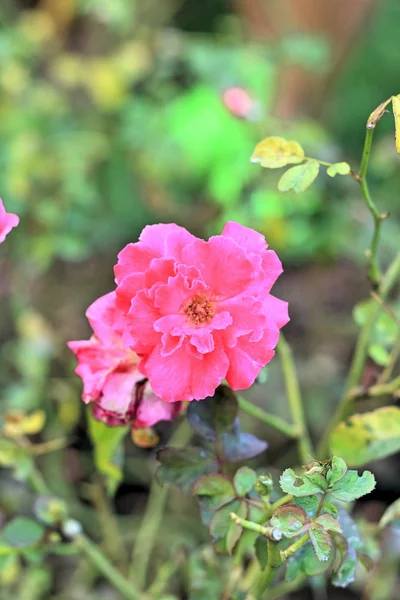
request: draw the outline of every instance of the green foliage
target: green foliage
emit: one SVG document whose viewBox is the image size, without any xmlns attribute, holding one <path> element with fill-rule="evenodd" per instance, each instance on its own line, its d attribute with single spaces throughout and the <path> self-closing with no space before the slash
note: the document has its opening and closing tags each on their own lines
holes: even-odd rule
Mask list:
<svg viewBox="0 0 400 600">
<path fill-rule="evenodd" d="M 233 512 L 242 518 L 246 518 L 247 514 L 247 505 L 245 501 L 235 500 L 216 511 L 210 522 L 209 531 L 213 541 L 213 546 L 216 552 L 224 554 L 226 553 L 231 554 L 234 547 L 239 538 L 242 531 L 241 527 L 237 525 L 231 520 L 229 515 Z"/>
<path fill-rule="evenodd" d="M 157 452 L 157 459 L 161 464 L 157 471 L 157 478 L 162 482 L 172 483 L 185 489 L 189 489 L 197 479 L 203 475 L 217 471 L 217 464 L 213 453 L 202 448 L 192 446 L 188 446 L 184 448 L 166 448 L 162 449 Z"/>
<path fill-rule="evenodd" d="M 257 476 L 256 472 L 252 469 L 248 467 L 244 466 L 239 469 L 236 473 L 234 477 L 233 482 L 236 492 L 238 496 L 243 497 L 251 491 L 255 485 L 257 480 Z"/>
<path fill-rule="evenodd" d="M 368 349 L 369 355 L 378 365 L 385 366 L 388 364 L 390 352 L 390 349 L 396 341 L 398 337 L 398 325 L 391 315 L 382 310 L 379 315 L 375 323 L 373 331 L 369 341 Z M 362 327 L 368 318 L 371 311 L 374 311 L 376 307 L 376 302 L 373 298 L 359 303 L 353 308 L 353 317 L 358 326 Z M 395 313 L 399 309 L 398 305 L 389 306 Z"/>
<path fill-rule="evenodd" d="M 353 415 L 346 421 L 338 424 L 332 432 L 330 443 L 332 452 L 336 452 L 345 458 L 346 462 L 353 466 L 361 466 L 373 460 L 381 459 L 400 450 L 400 408 L 393 406 L 387 406 L 371 412 Z"/>
<path fill-rule="evenodd" d="M 321 477 L 317 480 L 312 481 L 315 477 L 315 473 L 311 478 L 304 474 L 297 476 L 293 470 L 294 469 L 286 469 L 280 477 L 280 485 L 283 491 L 294 496 L 299 497 L 323 493 L 327 488 L 325 480 Z"/>
<path fill-rule="evenodd" d="M 88 418 L 89 432 L 94 448 L 94 456 L 96 468 L 105 477 L 108 493 L 113 496 L 118 485 L 122 479 L 123 473 L 122 474 L 123 452 L 122 442 L 127 432 L 127 428 L 121 427 L 107 427 L 104 423 L 93 418 L 90 411 L 88 411 Z"/>
<path fill-rule="evenodd" d="M 300 497 L 326 493 L 338 500 L 346 502 L 350 502 L 358 498 L 371 492 L 375 486 L 375 480 L 373 475 L 369 471 L 365 471 L 360 477 L 356 471 L 348 471 L 342 458 L 334 456 L 328 463 L 318 463 L 309 467 L 302 473 L 298 475 L 291 469 L 286 469 L 283 473 L 280 479 L 280 485 L 283 491 L 296 497 Z"/>
<path fill-rule="evenodd" d="M 332 547 L 332 543 L 331 538 L 329 534 L 322 525 L 316 522 L 311 524 L 308 531 L 310 539 L 315 553 L 319 561 L 328 561 L 331 551 Z"/>
<path fill-rule="evenodd" d="M 208 511 L 214 511 L 231 501 L 236 497 L 235 489 L 230 481 L 222 475 L 218 474 L 211 474 L 200 477 L 195 483 L 192 488 L 192 494 L 197 497 L 202 508 Z"/>
<path fill-rule="evenodd" d="M 2 531 L 2 539 L 7 543 L 14 548 L 25 548 L 33 546 L 42 540 L 45 531 L 42 525 L 31 519 L 24 517 L 15 517 L 13 520 L 6 524 Z"/>
<path fill-rule="evenodd" d="M 347 175 L 350 173 L 351 169 L 350 165 L 348 163 L 344 162 L 338 162 L 340 163 L 335 163 L 328 167 L 327 170 L 327 174 L 331 177 L 335 177 L 337 174 L 342 175 Z"/>
<path fill-rule="evenodd" d="M 276 509 L 270 521 L 271 525 L 280 529 L 285 536 L 289 538 L 302 534 L 307 530 L 308 517 L 305 511 L 298 507 L 291 505 L 287 505 Z"/>
<path fill-rule="evenodd" d="M 320 167 L 319 163 L 314 160 L 309 160 L 303 164 L 289 169 L 283 174 L 278 183 L 278 189 L 282 192 L 293 191 L 297 193 L 303 192 L 311 185 L 318 175 Z"/>
<path fill-rule="evenodd" d="M 235 395 L 229 387 L 225 385 L 220 385 L 217 389 L 215 395 L 211 398 L 207 398 L 199 402 L 190 402 L 187 414 L 188 420 L 193 430 L 204 438 L 205 440 L 214 442 L 220 434 L 224 433 L 231 429 L 238 412 L 238 403 Z"/>
</svg>

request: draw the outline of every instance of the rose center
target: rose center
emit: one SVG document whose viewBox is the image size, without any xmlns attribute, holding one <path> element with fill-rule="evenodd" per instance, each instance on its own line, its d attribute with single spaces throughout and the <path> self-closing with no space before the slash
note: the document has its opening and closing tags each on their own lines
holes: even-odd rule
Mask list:
<svg viewBox="0 0 400 600">
<path fill-rule="evenodd" d="M 214 316 L 215 312 L 214 305 L 209 299 L 206 295 L 197 294 L 192 297 L 188 305 L 184 309 L 185 314 L 187 315 L 188 319 L 192 324 L 197 325 L 204 324 L 210 322 Z"/>
</svg>

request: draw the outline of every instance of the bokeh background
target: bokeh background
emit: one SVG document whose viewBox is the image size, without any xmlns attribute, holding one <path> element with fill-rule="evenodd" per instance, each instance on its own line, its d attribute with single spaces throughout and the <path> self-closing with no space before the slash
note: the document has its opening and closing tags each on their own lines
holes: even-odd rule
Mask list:
<svg viewBox="0 0 400 600">
<path fill-rule="evenodd" d="M 201 0 L 2 0 L 0 6 L 0 192 L 8 210 L 20 214 L 21 224 L 0 248 L 0 411 L 45 409 L 47 422 L 41 440 L 64 435 L 70 442 L 67 449 L 44 456 L 40 466 L 54 491 L 70 500 L 89 532 L 96 536 L 102 507 L 93 491 L 93 460 L 73 357 L 66 347 L 67 340 L 85 338 L 90 334 L 84 313 L 90 302 L 113 287 L 113 268 L 119 249 L 136 238 L 145 224 L 174 221 L 202 236 L 218 233 L 229 218 L 260 230 L 283 260 L 286 271 L 274 292 L 291 303 L 291 321 L 286 331 L 295 351 L 313 435 L 319 435 L 340 392 L 358 328 L 352 318 L 352 306 L 369 295 L 363 252 L 368 245 L 373 225 L 358 188 L 350 178 L 320 176 L 310 190 L 300 195 L 277 193 L 278 173 L 261 169 L 248 161 L 256 142 L 271 134 L 298 140 L 309 155 L 332 162 L 346 160 L 357 170 L 362 150 L 366 118 L 379 103 L 400 91 L 399 37 L 400 3 L 396 0 Z M 207 581 L 212 581 L 211 565 L 215 565 L 215 587 L 229 565 L 207 556 L 207 531 L 200 525 L 194 503 L 172 491 L 152 560 L 153 568 L 181 547 L 194 550 L 186 564 L 186 576 L 176 581 L 175 597 L 206 600 L 219 597 L 217 591 L 195 595 L 190 582 L 200 580 L 208 559 Z M 393 117 L 387 114 L 378 125 L 370 169 L 371 190 L 380 209 L 392 213 L 385 225 L 380 254 L 384 265 L 399 245 L 400 162 L 393 143 Z M 15 587 L 0 597 L 21 600 L 119 598 L 104 581 L 97 581 L 86 564 L 77 571 L 75 558 L 57 557 L 49 561 L 37 596 L 28 585 L 30 569 L 22 569 Z M 123 481 L 113 506 L 127 539 L 133 539 L 144 508 L 155 462 L 153 453 L 128 444 Z M 387 504 L 399 496 L 400 480 L 395 458 L 371 465 L 380 483 L 363 508 L 365 518 L 379 518 Z M 288 416 L 278 366 L 273 364 L 247 396 L 282 416 Z M 25 485 L 4 471 L 0 477 L 0 522 L 13 513 L 29 512 L 32 498 Z M 273 431 L 260 428 L 249 418 L 245 425 L 270 441 L 267 463 L 280 467 L 295 459 L 295 450 Z M 372 379 L 386 359 L 381 345 L 374 350 L 365 377 Z M 315 599 L 360 597 L 357 586 L 351 591 L 314 592 Z M 168 440 L 170 426 L 159 429 L 162 443 Z M 390 599 L 390 592 L 378 591 L 373 600 Z"/>
</svg>

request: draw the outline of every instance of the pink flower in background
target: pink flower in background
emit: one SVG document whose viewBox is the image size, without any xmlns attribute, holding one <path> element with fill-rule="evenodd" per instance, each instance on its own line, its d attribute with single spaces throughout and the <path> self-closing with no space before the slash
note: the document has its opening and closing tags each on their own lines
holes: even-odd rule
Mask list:
<svg viewBox="0 0 400 600">
<path fill-rule="evenodd" d="M 7 213 L 4 206 L 1 197 L 0 200 L 0 243 L 4 242 L 5 239 L 8 233 L 19 224 L 19 217 L 12 213 Z"/>
<path fill-rule="evenodd" d="M 245 88 L 235 86 L 226 89 L 222 95 L 222 99 L 225 106 L 234 116 L 251 121 L 259 120 L 262 116 L 260 103 L 255 100 Z"/>
<path fill-rule="evenodd" d="M 139 369 L 148 379 L 156 395 L 167 402 L 182 400 L 199 400 L 211 395 L 225 377 L 234 390 L 248 388 L 266 364 L 272 359 L 279 336 L 279 329 L 289 321 L 287 304 L 270 294 L 271 287 L 282 272 L 282 266 L 276 254 L 267 248 L 265 238 L 256 231 L 228 221 L 221 235 L 211 237 L 207 242 L 193 236 L 185 229 L 174 224 L 162 224 L 145 227 L 138 242 L 130 244 L 121 251 L 115 268 L 117 302 L 122 312 L 116 323 L 121 327 L 124 343 L 140 355 Z"/>
<path fill-rule="evenodd" d="M 182 409 L 182 404 L 168 405 L 155 396 L 137 367 L 139 358 L 132 350 L 123 347 L 121 336 L 115 324 L 120 313 L 115 304 L 115 293 L 110 293 L 95 301 L 87 311 L 87 317 L 95 334 L 88 340 L 69 342 L 68 346 L 75 354 L 79 363 L 75 372 L 83 379 L 83 399 L 85 403 L 94 402 L 93 413 L 96 418 L 110 425 L 123 425 L 130 423 L 136 428 L 149 427 L 162 420 L 172 420 Z"/>
</svg>

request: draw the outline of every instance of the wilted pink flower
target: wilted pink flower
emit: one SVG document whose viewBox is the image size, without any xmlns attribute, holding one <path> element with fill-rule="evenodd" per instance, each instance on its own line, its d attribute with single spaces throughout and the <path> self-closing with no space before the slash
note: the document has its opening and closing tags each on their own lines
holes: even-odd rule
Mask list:
<svg viewBox="0 0 400 600">
<path fill-rule="evenodd" d="M 247 388 L 252 384 L 262 368 L 272 359 L 279 336 L 279 329 L 288 322 L 287 304 L 268 293 L 283 269 L 276 254 L 267 248 L 265 238 L 256 231 L 228 221 L 221 235 L 211 237 L 207 242 L 193 236 L 185 229 L 174 224 L 164 224 L 149 226 L 144 229 L 138 243 L 129 244 L 121 251 L 115 268 L 118 304 L 123 316 L 118 323 L 123 329 L 124 342 L 142 357 L 138 368 L 148 378 L 155 394 L 166 401 L 202 399 L 212 394 L 225 377 L 234 390 Z"/>
<path fill-rule="evenodd" d="M 0 200 L 0 243 L 4 242 L 5 239 L 8 233 L 19 224 L 19 217 L 12 213 L 7 213 L 4 206 L 1 197 Z"/>
<path fill-rule="evenodd" d="M 135 352 L 123 347 L 121 335 L 115 325 L 119 312 L 115 304 L 115 293 L 110 293 L 95 301 L 87 311 L 87 317 L 94 331 L 94 335 L 88 340 L 68 342 L 68 346 L 75 354 L 79 363 L 75 372 L 83 379 L 83 399 L 85 403 L 94 402 L 93 413 L 96 418 L 110 425 L 122 425 L 130 423 L 136 428 L 149 427 L 162 420 L 172 420 L 181 410 L 182 404 L 168 405 L 154 395 L 144 377 L 138 370 L 137 366 L 139 359 Z"/>
</svg>

